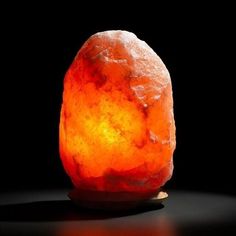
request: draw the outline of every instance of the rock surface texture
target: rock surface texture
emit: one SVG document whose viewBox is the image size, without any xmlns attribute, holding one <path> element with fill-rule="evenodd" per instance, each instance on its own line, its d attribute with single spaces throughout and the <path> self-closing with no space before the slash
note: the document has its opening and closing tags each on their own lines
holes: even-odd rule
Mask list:
<svg viewBox="0 0 236 236">
<path fill-rule="evenodd" d="M 149 196 L 153 195 L 170 179 L 173 169 L 172 157 L 175 147 L 175 126 L 173 112 L 172 85 L 169 73 L 161 59 L 156 54 L 145 42 L 140 40 L 132 33 L 125 31 L 107 31 L 98 33 L 89 38 L 79 51 L 67 72 L 64 81 L 63 103 L 61 110 L 59 139 L 61 160 L 76 189 L 104 192 L 125 192 L 135 196 L 142 195 Z"/>
</svg>

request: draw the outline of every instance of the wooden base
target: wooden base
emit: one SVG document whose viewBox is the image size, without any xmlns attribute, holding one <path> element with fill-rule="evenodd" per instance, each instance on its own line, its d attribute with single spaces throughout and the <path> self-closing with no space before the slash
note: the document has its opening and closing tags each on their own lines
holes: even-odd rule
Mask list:
<svg viewBox="0 0 236 236">
<path fill-rule="evenodd" d="M 73 189 L 68 195 L 73 202 L 80 207 L 103 210 L 115 211 L 131 209 L 135 208 L 148 202 L 149 203 L 161 204 L 168 197 L 167 193 L 160 190 L 155 193 L 155 196 L 146 193 L 141 195 L 141 193 L 133 195 L 132 193 L 124 192 L 106 192 L 86 191 L 82 191 L 77 189 Z"/>
</svg>

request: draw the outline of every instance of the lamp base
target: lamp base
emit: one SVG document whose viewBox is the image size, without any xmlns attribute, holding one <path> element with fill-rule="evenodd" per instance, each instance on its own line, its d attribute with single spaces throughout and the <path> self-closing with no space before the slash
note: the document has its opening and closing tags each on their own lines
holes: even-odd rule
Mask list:
<svg viewBox="0 0 236 236">
<path fill-rule="evenodd" d="M 154 194 L 146 193 L 138 193 L 133 194 L 129 192 L 111 192 L 91 191 L 74 189 L 69 192 L 68 196 L 74 203 L 80 207 L 88 208 L 93 209 L 106 210 L 115 211 L 132 209 L 149 202 L 153 203 L 157 205 L 162 203 L 163 201 L 167 199 L 168 195 L 167 193 L 160 190 Z"/>
</svg>

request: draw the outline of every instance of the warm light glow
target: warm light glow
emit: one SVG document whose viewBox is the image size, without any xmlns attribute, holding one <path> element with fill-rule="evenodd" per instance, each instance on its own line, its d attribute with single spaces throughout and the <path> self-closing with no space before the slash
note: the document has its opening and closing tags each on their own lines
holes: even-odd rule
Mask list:
<svg viewBox="0 0 236 236">
<path fill-rule="evenodd" d="M 145 44 L 129 32 L 113 31 L 94 35 L 88 40 L 79 52 L 65 77 L 64 85 L 63 102 L 61 113 L 60 130 L 60 152 L 64 167 L 76 187 L 82 189 L 116 192 L 126 191 L 128 192 L 155 191 L 169 179 L 172 173 L 172 157 L 175 146 L 175 132 L 171 83 L 168 71 L 158 56 Z"/>
</svg>

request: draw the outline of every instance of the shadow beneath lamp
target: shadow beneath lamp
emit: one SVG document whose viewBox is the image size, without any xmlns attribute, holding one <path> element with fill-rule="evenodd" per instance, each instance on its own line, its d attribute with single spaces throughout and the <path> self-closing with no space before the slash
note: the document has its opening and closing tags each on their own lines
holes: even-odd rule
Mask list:
<svg viewBox="0 0 236 236">
<path fill-rule="evenodd" d="M 70 200 L 59 200 L 57 201 L 41 201 L 25 203 L 13 204 L 4 205 L 0 205 L 0 221 L 17 222 L 32 222 L 61 221 L 96 220 L 103 219 L 114 218 L 132 215 L 162 209 L 164 206 L 161 204 L 156 204 L 152 202 L 148 202 L 141 206 L 134 209 L 118 212 L 103 211 L 87 209 L 75 206 Z"/>
</svg>

